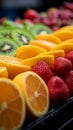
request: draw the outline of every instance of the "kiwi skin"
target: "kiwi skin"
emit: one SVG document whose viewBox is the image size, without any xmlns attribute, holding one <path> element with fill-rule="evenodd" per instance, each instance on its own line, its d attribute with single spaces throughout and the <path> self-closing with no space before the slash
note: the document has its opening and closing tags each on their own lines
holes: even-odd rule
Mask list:
<svg viewBox="0 0 73 130">
<path fill-rule="evenodd" d="M 14 56 L 15 56 L 16 52 L 16 50 L 17 50 L 19 46 L 16 42 L 9 38 L 3 38 L 1 39 L 0 40 L 0 55 Z"/>
<path fill-rule="evenodd" d="M 17 29 L 13 29 L 11 32 L 11 36 L 13 40 L 19 44 L 20 46 L 23 45 L 28 45 L 30 41 L 34 39 L 34 37 L 31 33 L 26 30 Z"/>
</svg>

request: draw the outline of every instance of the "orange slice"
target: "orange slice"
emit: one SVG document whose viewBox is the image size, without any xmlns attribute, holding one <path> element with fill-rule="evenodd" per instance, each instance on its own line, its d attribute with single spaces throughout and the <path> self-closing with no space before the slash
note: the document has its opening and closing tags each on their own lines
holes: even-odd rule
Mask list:
<svg viewBox="0 0 73 130">
<path fill-rule="evenodd" d="M 37 56 L 49 55 L 53 55 L 55 59 L 58 57 L 65 57 L 65 53 L 64 50 L 56 50 L 54 51 L 48 51 L 40 54 Z"/>
<path fill-rule="evenodd" d="M 53 32 L 55 33 L 51 33 L 56 36 L 62 40 L 63 41 L 73 38 L 73 32 L 68 30 L 59 30 L 57 31 Z"/>
<path fill-rule="evenodd" d="M 18 74 L 25 71 L 31 70 L 30 66 L 24 65 L 21 59 L 11 56 L 0 56 L 0 66 L 2 67 L 6 67 L 8 72 L 8 77 L 12 79 Z"/>
<path fill-rule="evenodd" d="M 49 108 L 49 94 L 47 85 L 45 83 L 42 78 L 35 73 L 31 71 L 27 71 L 29 72 L 25 72 L 20 74 L 15 77 L 13 81 L 16 83 L 22 93 L 25 98 L 27 106 L 28 109 L 31 114 L 32 115 L 36 117 L 39 117 L 46 114 L 48 112 Z"/>
<path fill-rule="evenodd" d="M 18 130 L 23 124 L 25 120 L 26 116 L 26 110 L 25 103 L 24 99 L 22 95 L 14 83 L 10 79 L 4 78 L 0 78 L 0 130 Z"/>
<path fill-rule="evenodd" d="M 61 42 L 60 44 L 67 43 L 73 43 L 73 38 L 66 40 Z"/>
<path fill-rule="evenodd" d="M 23 60 L 24 65 L 27 65 L 31 67 L 35 65 L 35 64 L 41 60 L 42 60 L 48 63 L 50 67 L 52 67 L 54 63 L 54 56 L 52 55 L 44 55 L 40 56 L 36 56 L 31 58 L 29 58 Z"/>
<path fill-rule="evenodd" d="M 56 44 L 51 42 L 49 42 L 45 40 L 33 40 L 29 42 L 29 45 L 33 45 L 46 49 L 48 51 L 54 46 L 56 46 Z"/>
<path fill-rule="evenodd" d="M 22 59 L 33 57 L 43 52 L 45 52 L 47 51 L 43 48 L 37 46 L 31 45 L 26 45 L 28 46 L 22 45 L 24 46 L 19 47 L 16 52 L 16 57 L 18 57 Z"/>
<path fill-rule="evenodd" d="M 52 43 L 59 44 L 61 41 L 61 39 L 60 39 L 54 35 L 50 34 L 39 34 L 35 36 L 35 39 L 38 40 L 44 40 L 50 42 L 54 42 Z"/>
<path fill-rule="evenodd" d="M 62 43 L 64 44 L 60 44 L 55 47 L 52 48 L 51 51 L 57 50 L 61 50 L 61 49 L 65 51 L 65 54 L 72 50 L 73 50 L 73 43 Z"/>
<path fill-rule="evenodd" d="M 4 77 L 8 78 L 8 72 L 6 67 L 0 67 L 0 77 Z"/>
<path fill-rule="evenodd" d="M 62 30 L 66 30 L 73 31 L 73 25 L 71 25 L 67 26 L 61 27 Z"/>
</svg>

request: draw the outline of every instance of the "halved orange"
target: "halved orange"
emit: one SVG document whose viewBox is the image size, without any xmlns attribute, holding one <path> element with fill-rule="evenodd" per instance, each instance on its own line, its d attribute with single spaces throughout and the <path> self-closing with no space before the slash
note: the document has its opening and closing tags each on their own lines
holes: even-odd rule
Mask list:
<svg viewBox="0 0 73 130">
<path fill-rule="evenodd" d="M 39 117 L 44 115 L 48 112 L 49 108 L 49 93 L 48 88 L 44 81 L 43 80 L 39 75 L 34 72 L 30 71 L 26 72 L 20 74 L 16 76 L 13 80 L 17 85 L 25 98 L 27 106 L 28 109 L 31 114 L 32 115 L 36 117 Z"/>
<path fill-rule="evenodd" d="M 5 78 L 0 78 L 0 130 L 17 130 L 21 128 L 25 120 L 26 116 L 26 108 L 24 99 L 21 93 L 17 87 L 14 82 L 9 79 Z"/>
<path fill-rule="evenodd" d="M 8 78 L 8 72 L 6 67 L 0 67 L 0 77 L 4 77 Z"/>
<path fill-rule="evenodd" d="M 30 58 L 24 59 L 23 61 L 24 65 L 30 66 L 31 67 L 35 65 L 35 64 L 41 60 L 42 60 L 48 63 L 50 67 L 52 67 L 54 63 L 54 56 L 52 55 L 37 55 L 37 56 Z"/>
<path fill-rule="evenodd" d="M 52 34 L 56 36 L 62 40 L 63 41 L 73 38 L 73 32 L 69 30 L 60 30 L 62 29 L 59 30 L 52 33 Z"/>
<path fill-rule="evenodd" d="M 46 52 L 46 49 L 42 48 L 38 46 L 30 45 L 26 45 L 28 46 L 22 45 L 24 46 L 19 47 L 16 52 L 16 57 L 18 57 L 22 59 L 30 58 L 35 56 L 43 52 Z"/>
<path fill-rule="evenodd" d="M 61 41 L 61 39 L 55 36 L 56 35 L 48 34 L 39 34 L 35 36 L 35 39 L 38 40 L 44 40 L 50 42 L 54 42 L 52 43 L 59 44 Z"/>
<path fill-rule="evenodd" d="M 55 43 L 44 40 L 33 40 L 29 42 L 29 45 L 33 45 L 46 49 L 48 52 L 53 46 L 57 46 L 56 45 Z"/>
<path fill-rule="evenodd" d="M 11 78 L 12 79 L 18 74 L 25 71 L 31 70 L 31 67 L 23 64 L 22 60 L 19 58 L 18 58 L 11 56 L 0 56 L 0 66 L 2 67 L 6 67 L 8 72 L 8 78 Z"/>
</svg>

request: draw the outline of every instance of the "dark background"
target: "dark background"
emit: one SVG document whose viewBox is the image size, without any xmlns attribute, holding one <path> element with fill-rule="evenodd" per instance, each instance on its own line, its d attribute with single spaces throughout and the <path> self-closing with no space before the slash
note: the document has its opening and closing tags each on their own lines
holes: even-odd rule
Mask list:
<svg viewBox="0 0 73 130">
<path fill-rule="evenodd" d="M 73 0 L 0 0 L 0 19 L 2 17 L 6 17 L 12 20 L 13 20 L 17 17 L 23 18 L 23 13 L 28 9 L 33 8 L 31 9 L 36 9 L 39 13 L 41 11 L 45 11 L 50 7 L 57 7 L 61 6 L 64 1 L 73 2 Z"/>
</svg>

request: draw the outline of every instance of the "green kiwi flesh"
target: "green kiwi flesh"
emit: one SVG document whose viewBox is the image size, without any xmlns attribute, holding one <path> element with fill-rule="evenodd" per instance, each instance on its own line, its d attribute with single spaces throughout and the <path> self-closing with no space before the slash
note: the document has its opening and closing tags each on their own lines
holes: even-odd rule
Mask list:
<svg viewBox="0 0 73 130">
<path fill-rule="evenodd" d="M 52 30 L 48 27 L 42 24 L 36 24 L 31 28 L 32 34 L 36 35 L 39 34 L 48 34 L 52 33 Z"/>
<path fill-rule="evenodd" d="M 16 41 L 20 46 L 23 45 L 28 45 L 30 41 L 34 39 L 33 35 L 29 32 L 27 30 L 13 29 L 11 33 L 11 36 L 15 42 Z"/>
<path fill-rule="evenodd" d="M 9 38 L 10 36 L 10 30 L 6 29 L 1 29 L 0 32 L 0 38 L 6 38 L 4 37 Z"/>
<path fill-rule="evenodd" d="M 9 38 L 4 38 L 0 39 L 0 55 L 6 55 L 11 56 L 15 56 L 16 51 L 18 48 L 19 47 L 18 44 L 11 39 Z"/>
</svg>

